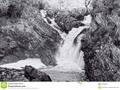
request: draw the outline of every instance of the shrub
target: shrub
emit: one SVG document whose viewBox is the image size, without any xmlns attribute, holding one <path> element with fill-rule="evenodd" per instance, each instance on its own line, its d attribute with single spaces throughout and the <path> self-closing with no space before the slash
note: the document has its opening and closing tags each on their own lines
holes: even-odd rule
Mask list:
<svg viewBox="0 0 120 90">
<path fill-rule="evenodd" d="M 21 7 L 17 7 L 17 5 L 12 5 L 12 4 L 8 6 L 7 15 L 9 18 L 20 18 L 22 14 L 22 8 Z"/>
</svg>

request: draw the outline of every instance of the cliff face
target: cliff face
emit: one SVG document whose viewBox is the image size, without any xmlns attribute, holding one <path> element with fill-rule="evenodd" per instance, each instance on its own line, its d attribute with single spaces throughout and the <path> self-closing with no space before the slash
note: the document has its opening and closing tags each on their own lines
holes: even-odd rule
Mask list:
<svg viewBox="0 0 120 90">
<path fill-rule="evenodd" d="M 56 65 L 56 61 L 54 57 L 56 52 L 58 48 L 59 43 L 61 39 L 57 31 L 56 31 L 48 25 L 47 24 L 42 18 L 40 12 L 40 10 L 44 8 L 44 6 L 40 1 L 40 0 L 17 0 L 0 0 L 0 23 L 0 64 L 2 64 L 9 63 L 28 58 L 40 58 L 44 64 L 48 66 L 51 65 Z"/>
<path fill-rule="evenodd" d="M 84 52 L 85 70 L 85 74 L 87 75 L 87 79 L 89 79 L 89 81 L 120 81 L 120 14 L 120 0 L 93 0 L 92 3 L 92 8 L 90 12 L 90 14 L 92 17 L 91 27 L 89 29 L 86 33 L 85 37 L 82 40 L 82 51 Z"/>
</svg>

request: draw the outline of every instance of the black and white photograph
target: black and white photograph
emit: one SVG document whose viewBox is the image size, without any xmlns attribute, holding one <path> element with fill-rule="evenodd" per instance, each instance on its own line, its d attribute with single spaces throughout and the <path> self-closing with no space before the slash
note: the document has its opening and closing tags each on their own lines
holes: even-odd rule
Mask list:
<svg viewBox="0 0 120 90">
<path fill-rule="evenodd" d="M 120 81 L 120 0 L 0 0 L 0 81 L 13 82 L 77 82 L 81 81 L 86 82 L 111 82 L 109 81 L 115 82 Z"/>
</svg>

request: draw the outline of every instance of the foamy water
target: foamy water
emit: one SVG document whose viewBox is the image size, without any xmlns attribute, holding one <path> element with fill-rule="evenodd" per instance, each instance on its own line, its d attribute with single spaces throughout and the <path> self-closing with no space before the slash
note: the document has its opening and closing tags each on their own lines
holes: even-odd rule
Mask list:
<svg viewBox="0 0 120 90">
<path fill-rule="evenodd" d="M 35 58 L 33 59 L 29 58 L 27 59 L 18 61 L 18 62 L 6 64 L 0 66 L 1 67 L 12 68 L 17 69 L 21 69 L 21 67 L 25 67 L 25 65 L 30 65 L 36 68 L 36 69 L 43 68 L 47 68 L 41 61 L 40 59 Z"/>
<path fill-rule="evenodd" d="M 58 67 L 62 67 L 61 70 L 63 67 L 63 70 L 71 70 L 82 71 L 84 68 L 84 64 L 83 55 L 84 55 L 82 51 L 80 51 L 81 47 L 81 43 L 80 39 L 82 39 L 83 35 L 83 33 L 80 37 L 79 35 L 80 38 L 79 41 L 77 45 L 74 45 L 74 40 L 77 36 L 85 27 L 80 27 L 78 28 L 73 28 L 66 37 L 66 38 L 63 45 L 60 47 L 58 54 L 56 58 L 58 65 Z"/>
</svg>

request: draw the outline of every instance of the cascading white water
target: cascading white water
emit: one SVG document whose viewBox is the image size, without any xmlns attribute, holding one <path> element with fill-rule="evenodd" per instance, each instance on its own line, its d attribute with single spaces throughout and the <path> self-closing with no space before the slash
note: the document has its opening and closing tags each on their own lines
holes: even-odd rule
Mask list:
<svg viewBox="0 0 120 90">
<path fill-rule="evenodd" d="M 71 70 L 82 71 L 83 67 L 84 69 L 83 53 L 84 52 L 80 51 L 81 47 L 81 42 L 80 38 L 81 40 L 83 35 L 82 33 L 79 37 L 79 41 L 76 46 L 75 44 L 74 46 L 74 40 L 77 36 L 85 27 L 81 27 L 77 28 L 73 28 L 66 37 L 64 41 L 63 46 L 62 44 L 59 50 L 59 52 L 56 58 L 59 68 L 60 67 L 65 70 L 65 69 L 67 70 Z"/>
<path fill-rule="evenodd" d="M 56 58 L 58 66 L 57 64 L 57 66 L 52 69 L 55 69 L 64 71 L 68 70 L 67 71 L 71 70 L 70 71 L 72 70 L 82 72 L 84 68 L 84 60 L 83 58 L 84 54 L 81 50 L 81 40 L 83 36 L 83 34 L 79 35 L 79 36 L 77 35 L 81 33 L 80 32 L 86 28 L 90 28 L 89 27 L 91 20 L 91 16 L 90 15 L 86 16 L 85 15 L 85 20 L 83 21 L 82 22 L 86 25 L 78 28 L 74 28 L 70 31 L 68 35 L 63 32 L 62 32 L 57 28 L 55 27 L 58 27 L 56 23 L 55 24 L 54 19 L 52 19 L 48 18 L 50 19 L 52 23 L 50 24 L 49 25 L 55 29 L 56 30 L 57 30 L 60 35 L 63 39 L 64 43 L 61 43 L 60 47 L 59 48 L 59 53 L 58 51 Z M 43 19 L 46 21 L 47 24 L 47 21 L 45 17 L 45 13 L 46 15 L 45 11 L 41 11 Z M 75 46 L 74 42 L 74 39 L 78 36 L 77 40 L 77 44 Z"/>
<path fill-rule="evenodd" d="M 69 70 L 69 69 L 79 71 L 83 71 L 84 67 L 84 60 L 83 58 L 84 54 L 81 50 L 81 40 L 84 35 L 84 34 L 79 35 L 79 37 L 78 34 L 86 28 L 89 28 L 89 26 L 91 22 L 91 16 L 89 15 L 87 16 L 85 16 L 85 20 L 81 22 L 85 24 L 85 25 L 84 27 L 74 28 L 70 31 L 68 35 L 64 38 L 64 43 L 60 48 L 59 53 L 56 59 L 57 59 L 58 63 L 59 66 L 64 67 Z M 74 45 L 74 40 L 77 36 L 78 36 L 77 44 L 78 45 Z"/>
</svg>

